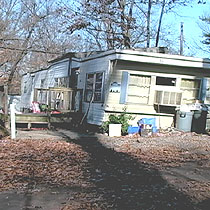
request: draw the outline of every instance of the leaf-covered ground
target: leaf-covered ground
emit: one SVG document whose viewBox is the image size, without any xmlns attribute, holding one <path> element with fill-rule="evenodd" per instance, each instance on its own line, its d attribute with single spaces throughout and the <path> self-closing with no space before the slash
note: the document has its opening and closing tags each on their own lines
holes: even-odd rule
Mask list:
<svg viewBox="0 0 210 210">
<path fill-rule="evenodd" d="M 56 202 L 56 198 L 53 193 L 56 189 L 63 189 L 62 191 L 57 190 L 57 202 L 60 202 L 59 207 L 54 205 L 54 210 L 61 209 L 147 209 L 209 209 L 210 194 L 210 137 L 207 135 L 200 135 L 189 133 L 172 132 L 160 134 L 154 137 L 141 137 L 137 136 L 116 138 L 111 138 L 101 135 L 82 135 L 68 131 L 60 130 L 45 136 L 45 131 L 30 131 L 17 140 L 13 140 L 6 138 L 0 140 L 0 202 L 2 203 L 4 196 L 14 192 L 19 196 L 21 195 L 18 209 L 49 209 L 49 205 L 50 201 L 41 201 L 36 197 L 47 191 L 51 191 L 50 197 Z M 4 202 L 5 209 L 12 209 L 12 195 L 11 198 Z M 22 204 L 21 199 L 30 194 L 30 202 Z M 65 194 L 65 198 L 59 199 L 61 193 Z M 44 139 L 40 139 L 41 135 Z"/>
</svg>

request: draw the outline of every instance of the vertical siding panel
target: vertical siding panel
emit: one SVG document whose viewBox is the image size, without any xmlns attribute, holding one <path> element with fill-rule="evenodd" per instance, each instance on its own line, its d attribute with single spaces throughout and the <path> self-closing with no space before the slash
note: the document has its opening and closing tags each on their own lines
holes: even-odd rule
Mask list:
<svg viewBox="0 0 210 210">
<path fill-rule="evenodd" d="M 104 81 L 107 81 L 108 72 L 109 68 L 109 57 L 103 57 L 95 59 L 91 60 L 88 60 L 81 63 L 80 70 L 80 74 L 78 80 L 78 88 L 83 89 L 83 94 L 84 92 L 86 81 L 86 75 L 87 73 L 104 72 Z M 102 123 L 104 116 L 104 105 L 103 107 L 104 102 L 100 103 L 93 103 L 90 105 L 90 109 L 88 114 L 87 117 L 87 123 L 99 125 Z M 85 113 L 86 112 L 88 107 L 88 103 L 83 101 L 83 113 Z M 106 88 L 106 84 L 104 84 L 104 88 Z M 105 95 L 106 94 L 106 90 L 104 90 Z"/>
<path fill-rule="evenodd" d="M 124 71 L 123 70 L 122 75 L 121 88 L 120 95 L 120 99 L 119 103 L 121 104 L 125 104 L 126 103 L 127 95 L 128 85 L 129 81 L 128 83 L 129 77 L 129 73 Z"/>
</svg>

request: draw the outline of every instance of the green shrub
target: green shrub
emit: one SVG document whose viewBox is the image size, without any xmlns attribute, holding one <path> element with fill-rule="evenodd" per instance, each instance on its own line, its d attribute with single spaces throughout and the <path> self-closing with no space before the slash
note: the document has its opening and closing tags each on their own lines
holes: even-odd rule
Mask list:
<svg viewBox="0 0 210 210">
<path fill-rule="evenodd" d="M 108 121 L 103 122 L 102 126 L 101 127 L 102 131 L 104 132 L 108 132 L 109 126 L 109 124 L 122 124 L 122 135 L 126 135 L 127 133 L 128 128 L 129 124 L 129 120 L 132 120 L 133 118 L 130 114 L 126 114 L 126 109 L 124 108 L 122 113 L 118 115 L 116 114 L 110 114 L 109 117 Z"/>
</svg>

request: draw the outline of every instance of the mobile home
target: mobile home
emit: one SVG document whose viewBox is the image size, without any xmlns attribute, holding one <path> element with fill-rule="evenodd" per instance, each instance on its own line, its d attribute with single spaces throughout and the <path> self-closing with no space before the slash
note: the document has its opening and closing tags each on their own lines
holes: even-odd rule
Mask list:
<svg viewBox="0 0 210 210">
<path fill-rule="evenodd" d="M 49 102 L 49 93 L 43 91 L 59 87 L 67 88 L 66 91 L 72 96 L 67 100 L 65 109 L 71 109 L 77 111 L 81 111 L 87 118 L 87 122 L 91 124 L 99 125 L 107 118 L 110 113 L 119 113 L 126 109 L 126 111 L 135 117 L 134 123 L 138 120 L 145 117 L 157 117 L 158 127 L 170 127 L 173 123 L 175 110 L 177 106 L 193 103 L 197 100 L 202 100 L 205 104 L 210 104 L 210 60 L 176 55 L 138 50 L 110 50 L 105 52 L 91 53 L 70 53 L 53 61 L 48 69 L 41 70 L 33 73 L 24 75 L 22 82 L 22 106 L 29 106 L 33 99 L 42 103 L 52 103 L 50 107 L 54 106 L 52 100 L 56 100 L 56 96 L 51 94 Z"/>
</svg>

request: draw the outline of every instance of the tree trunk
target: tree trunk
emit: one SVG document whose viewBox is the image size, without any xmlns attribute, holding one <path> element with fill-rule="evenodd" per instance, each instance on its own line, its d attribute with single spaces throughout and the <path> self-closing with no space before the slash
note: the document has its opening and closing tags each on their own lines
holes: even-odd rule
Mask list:
<svg viewBox="0 0 210 210">
<path fill-rule="evenodd" d="M 126 21 L 125 14 L 125 10 L 126 0 L 118 0 L 119 6 L 120 6 L 121 16 L 120 14 L 121 22 L 121 28 L 122 32 L 121 32 L 123 37 L 123 41 L 122 42 L 125 48 L 130 48 L 129 38 L 128 35 L 128 27 Z"/>
<path fill-rule="evenodd" d="M 10 126 L 8 116 L 8 86 L 6 85 L 4 85 L 4 99 L 3 97 L 4 103 L 3 101 L 4 105 L 4 124 L 5 128 L 9 129 Z"/>
<path fill-rule="evenodd" d="M 147 20 L 147 43 L 146 47 L 149 48 L 150 46 L 150 24 L 151 14 L 152 0 L 150 0 L 148 1 L 148 5 Z"/>
<path fill-rule="evenodd" d="M 12 66 L 10 72 L 9 79 L 8 77 L 7 85 L 10 86 L 12 80 L 16 69 L 18 64 L 23 58 L 27 53 L 27 46 L 33 31 L 34 29 L 34 25 L 30 30 L 27 37 L 26 38 L 22 46 L 23 46 L 23 49 L 19 54 L 16 60 Z"/>
<path fill-rule="evenodd" d="M 163 16 L 164 12 L 165 4 L 166 3 L 165 0 L 163 0 L 162 5 L 161 14 L 160 15 L 158 27 L 156 38 L 156 45 L 154 46 L 158 47 L 159 40 L 160 32 L 162 21 Z"/>
</svg>

